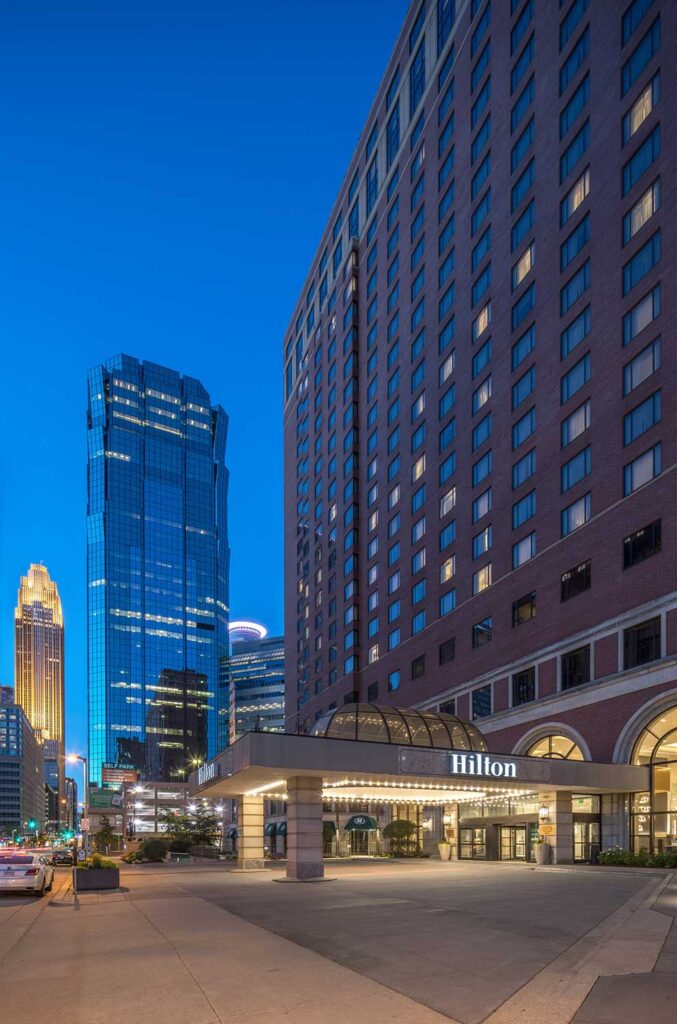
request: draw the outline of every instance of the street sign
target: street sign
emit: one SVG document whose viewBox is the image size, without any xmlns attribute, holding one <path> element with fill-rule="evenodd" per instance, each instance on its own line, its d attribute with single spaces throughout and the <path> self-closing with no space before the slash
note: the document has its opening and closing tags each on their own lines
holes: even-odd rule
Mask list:
<svg viewBox="0 0 677 1024">
<path fill-rule="evenodd" d="M 84 850 L 80 849 L 78 852 L 77 857 L 79 862 L 83 862 L 86 858 L 86 854 Z"/>
<path fill-rule="evenodd" d="M 89 830 L 89 826 L 90 822 L 88 817 L 82 817 L 80 821 L 80 827 L 81 831 L 88 832 Z"/>
</svg>

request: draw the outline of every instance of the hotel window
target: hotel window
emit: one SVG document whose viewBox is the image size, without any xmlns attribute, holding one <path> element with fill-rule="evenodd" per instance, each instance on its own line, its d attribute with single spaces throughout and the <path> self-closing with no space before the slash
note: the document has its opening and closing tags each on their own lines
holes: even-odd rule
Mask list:
<svg viewBox="0 0 677 1024">
<path fill-rule="evenodd" d="M 482 235 L 472 250 L 471 257 L 471 272 L 474 273 L 483 261 L 490 251 L 491 245 L 491 226 L 489 226 Z"/>
<path fill-rule="evenodd" d="M 512 626 L 516 627 L 536 617 L 536 595 L 534 591 L 512 602 Z"/>
<path fill-rule="evenodd" d="M 513 226 L 511 230 L 511 252 L 518 248 L 533 225 L 535 214 L 535 202 L 533 198 L 524 211 Z"/>
<path fill-rule="evenodd" d="M 589 0 L 574 0 L 566 15 L 560 25 L 559 34 L 559 48 L 561 52 L 564 49 L 571 38 L 583 15 L 588 7 Z"/>
<path fill-rule="evenodd" d="M 535 667 L 530 667 L 512 675 L 512 706 L 518 706 L 535 700 L 536 696 L 536 690 Z"/>
<path fill-rule="evenodd" d="M 388 623 L 390 624 L 396 620 L 400 616 L 401 605 L 400 600 L 396 600 L 389 605 L 388 612 Z"/>
<path fill-rule="evenodd" d="M 514 450 L 533 434 L 536 428 L 536 408 L 532 407 L 512 428 L 512 448 Z"/>
<path fill-rule="evenodd" d="M 561 466 L 561 490 L 563 494 L 585 478 L 591 472 L 591 449 L 589 445 Z"/>
<path fill-rule="evenodd" d="M 422 548 L 412 556 L 411 565 L 411 571 L 413 575 L 425 568 L 426 562 L 426 553 L 425 548 Z"/>
<path fill-rule="evenodd" d="M 527 0 L 511 31 L 511 37 L 510 54 L 512 56 L 519 45 L 533 16 L 535 7 L 535 0 Z"/>
<path fill-rule="evenodd" d="M 492 414 L 488 413 L 474 428 L 472 434 L 472 451 L 477 450 L 484 442 L 488 440 L 492 432 Z"/>
<path fill-rule="evenodd" d="M 574 184 L 560 204 L 560 225 L 563 227 L 584 201 L 589 193 L 590 187 L 590 171 L 587 167 L 586 169 Z"/>
<path fill-rule="evenodd" d="M 561 184 L 572 171 L 588 149 L 590 138 L 589 121 L 586 121 L 560 158 L 560 182 Z"/>
<path fill-rule="evenodd" d="M 472 471 L 472 485 L 476 486 L 484 480 L 492 470 L 492 452 L 491 448 L 486 454 L 473 464 Z"/>
<path fill-rule="evenodd" d="M 523 49 L 519 57 L 511 71 L 511 94 L 514 93 L 520 84 L 530 65 L 535 53 L 535 37 L 533 32 L 531 37 Z"/>
<path fill-rule="evenodd" d="M 389 633 L 388 642 L 388 650 L 392 650 L 399 646 L 401 638 L 401 630 L 398 628 Z"/>
<path fill-rule="evenodd" d="M 448 663 L 455 659 L 455 638 L 452 638 L 445 641 L 439 645 L 439 651 L 438 662 L 440 666 Z"/>
<path fill-rule="evenodd" d="M 651 113 L 658 102 L 660 97 L 660 74 L 656 73 L 651 81 L 642 92 L 623 119 L 623 144 L 627 143 L 638 130 Z"/>
<path fill-rule="evenodd" d="M 589 644 L 561 655 L 561 689 L 566 690 L 590 682 L 590 649 Z"/>
<path fill-rule="evenodd" d="M 657 17 L 640 42 L 622 67 L 621 76 L 621 96 L 625 95 L 639 77 L 660 46 L 660 17 Z"/>
<path fill-rule="evenodd" d="M 491 5 L 489 2 L 485 7 L 475 27 L 471 40 L 471 57 L 474 57 L 477 52 L 487 30 L 489 26 L 491 14 Z"/>
<path fill-rule="evenodd" d="M 491 526 L 487 526 L 484 530 L 473 538 L 472 547 L 472 557 L 475 559 L 486 553 L 491 548 L 492 542 L 492 531 Z"/>
<path fill-rule="evenodd" d="M 511 392 L 511 402 L 513 410 L 519 407 L 533 391 L 536 385 L 536 368 L 533 366 L 524 373 L 512 387 Z"/>
<path fill-rule="evenodd" d="M 411 661 L 411 679 L 414 680 L 422 677 L 425 673 L 425 655 L 420 655 Z"/>
<path fill-rule="evenodd" d="M 492 617 L 490 616 L 472 626 L 472 647 L 475 649 L 490 641 L 492 637 Z"/>
<path fill-rule="evenodd" d="M 490 487 L 477 497 L 472 504 L 472 519 L 473 523 L 479 521 L 482 517 L 490 512 L 492 508 L 492 489 Z"/>
<path fill-rule="evenodd" d="M 532 532 L 518 542 L 512 545 L 512 568 L 517 569 L 536 555 L 536 533 Z"/>
<path fill-rule="evenodd" d="M 452 698 L 438 705 L 438 712 L 454 715 L 456 714 L 456 701 Z"/>
<path fill-rule="evenodd" d="M 633 289 L 657 264 L 661 257 L 661 234 L 658 230 L 633 257 L 623 266 L 623 296 Z"/>
<path fill-rule="evenodd" d="M 561 575 L 561 602 L 566 601 L 589 589 L 591 585 L 591 562 L 588 560 L 567 571 Z"/>
<path fill-rule="evenodd" d="M 589 287 L 590 283 L 590 260 L 588 259 L 578 271 L 574 274 L 560 291 L 560 315 L 564 315 L 583 295 Z"/>
<path fill-rule="evenodd" d="M 535 162 L 533 157 L 512 188 L 511 193 L 511 212 L 515 212 L 523 200 L 533 183 Z"/>
<path fill-rule="evenodd" d="M 440 567 L 440 583 L 445 583 L 454 578 L 455 572 L 455 555 L 452 555 L 443 562 Z"/>
<path fill-rule="evenodd" d="M 660 125 L 657 125 L 643 143 L 623 167 L 622 172 L 622 191 L 623 197 L 629 192 L 658 157 L 661 151 Z"/>
<path fill-rule="evenodd" d="M 484 148 L 490 137 L 491 129 L 491 114 L 488 114 L 482 125 L 478 131 L 472 143 L 471 150 L 471 162 L 474 163 L 476 159 L 480 156 Z"/>
<path fill-rule="evenodd" d="M 529 81 L 513 106 L 511 112 L 511 135 L 516 130 L 533 100 L 535 92 L 535 80 L 533 74 Z"/>
<path fill-rule="evenodd" d="M 389 596 L 395 592 L 399 589 L 401 581 L 401 574 L 399 570 L 398 570 L 389 577 L 388 582 L 388 590 Z"/>
<path fill-rule="evenodd" d="M 526 277 L 533 267 L 535 250 L 534 243 L 531 243 L 517 262 L 512 269 L 512 290 L 516 289 Z"/>
<path fill-rule="evenodd" d="M 511 173 L 517 170 L 519 165 L 533 144 L 535 136 L 535 120 L 533 116 L 532 117 L 511 149 L 510 165 Z M 514 211 L 516 204 L 513 204 Z"/>
<path fill-rule="evenodd" d="M 588 351 L 561 379 L 561 403 L 563 404 L 579 391 L 590 379 L 590 354 Z"/>
<path fill-rule="evenodd" d="M 642 196 L 625 216 L 623 220 L 623 245 L 627 244 L 650 219 L 660 207 L 660 183 L 658 179 Z"/>
<path fill-rule="evenodd" d="M 638 438 L 661 420 L 661 392 L 657 391 L 624 416 L 623 425 L 623 435 L 624 447 Z"/>
<path fill-rule="evenodd" d="M 411 635 L 414 636 L 423 631 L 426 626 L 426 613 L 424 609 L 412 617 L 411 624 Z"/>
<path fill-rule="evenodd" d="M 400 673 L 398 669 L 388 674 L 388 692 L 392 692 L 399 688 L 400 682 Z"/>
<path fill-rule="evenodd" d="M 416 110 L 422 98 L 425 87 L 425 38 L 419 47 L 410 67 L 409 79 L 410 89 L 410 117 L 413 117 Z"/>
<path fill-rule="evenodd" d="M 532 325 L 515 343 L 512 347 L 511 354 L 511 367 L 513 371 L 526 359 L 530 352 L 534 349 L 536 340 L 535 325 Z"/>
<path fill-rule="evenodd" d="M 568 326 L 561 334 L 560 341 L 560 358 L 564 359 L 589 335 L 591 326 L 591 313 L 590 306 L 587 306 Z"/>
<path fill-rule="evenodd" d="M 535 515 L 536 509 L 536 491 L 532 490 L 524 498 L 512 505 L 512 528 L 516 529 Z"/>
<path fill-rule="evenodd" d="M 489 65 L 491 54 L 491 41 L 489 40 L 485 45 L 472 70 L 471 75 L 471 93 L 476 89 Z"/>
<path fill-rule="evenodd" d="M 623 568 L 627 569 L 660 552 L 662 544 L 662 520 L 658 519 L 625 538 L 623 542 Z"/>
<path fill-rule="evenodd" d="M 455 18 L 455 0 L 437 0 L 437 55 L 440 55 L 451 32 Z"/>
<path fill-rule="evenodd" d="M 491 339 L 488 339 L 476 353 L 472 361 L 472 378 L 475 379 L 484 369 L 491 358 L 492 352 L 492 346 Z"/>
<path fill-rule="evenodd" d="M 452 384 L 442 396 L 439 401 L 438 408 L 438 416 L 441 421 L 455 405 L 455 384 Z"/>
<path fill-rule="evenodd" d="M 653 0 L 632 0 L 623 15 L 622 22 L 622 45 L 625 46 L 639 25 L 647 12 L 652 6 Z"/>
<path fill-rule="evenodd" d="M 399 99 L 387 123 L 386 132 L 386 145 L 387 167 L 389 170 L 396 157 L 400 143 L 400 108 Z"/>
<path fill-rule="evenodd" d="M 490 684 L 476 689 L 472 691 L 472 699 L 471 703 L 472 719 L 482 718 L 491 715 L 492 711 L 492 689 Z"/>
<path fill-rule="evenodd" d="M 660 659 L 661 655 L 661 621 L 659 616 L 624 630 L 623 635 L 624 669 L 627 670 Z"/>
<path fill-rule="evenodd" d="M 456 590 L 452 589 L 446 593 L 441 595 L 439 602 L 439 614 L 441 618 L 454 610 L 456 606 Z"/>
<path fill-rule="evenodd" d="M 627 345 L 652 322 L 657 318 L 661 311 L 661 303 L 660 284 L 646 295 L 623 317 L 623 345 Z"/>
<path fill-rule="evenodd" d="M 590 236 L 590 215 L 588 213 L 562 244 L 560 250 L 560 270 L 563 271 L 569 266 L 582 250 L 589 240 Z"/>
<path fill-rule="evenodd" d="M 659 475 L 661 471 L 661 444 L 659 443 L 628 464 L 624 468 L 624 497 L 630 494 Z"/>
<path fill-rule="evenodd" d="M 368 217 L 375 204 L 378 193 L 378 156 L 376 153 L 367 171 L 366 188 L 366 208 Z"/>
<path fill-rule="evenodd" d="M 589 74 L 587 74 L 583 80 L 572 95 L 570 100 L 560 114 L 559 127 L 559 134 L 560 140 L 563 139 L 587 105 L 589 98 Z"/>
<path fill-rule="evenodd" d="M 473 342 L 477 340 L 488 326 L 491 319 L 491 304 L 489 301 L 480 311 L 473 322 L 472 329 Z"/>
<path fill-rule="evenodd" d="M 512 488 L 513 490 L 520 486 L 536 472 L 536 449 L 533 448 L 512 466 Z"/>
<path fill-rule="evenodd" d="M 456 535 L 456 527 L 455 520 L 445 526 L 440 532 L 439 537 L 439 551 L 441 552 L 445 550 L 454 543 Z"/>
<path fill-rule="evenodd" d="M 564 537 L 570 534 L 584 525 L 588 522 L 591 516 L 591 495 L 590 492 L 578 499 L 561 511 L 561 536 Z"/>
<path fill-rule="evenodd" d="M 589 27 L 586 27 L 571 51 L 569 56 L 561 67 L 559 77 L 559 92 L 560 96 L 565 92 L 569 85 L 573 80 L 588 54 L 589 48 L 589 40 L 590 36 Z"/>
</svg>

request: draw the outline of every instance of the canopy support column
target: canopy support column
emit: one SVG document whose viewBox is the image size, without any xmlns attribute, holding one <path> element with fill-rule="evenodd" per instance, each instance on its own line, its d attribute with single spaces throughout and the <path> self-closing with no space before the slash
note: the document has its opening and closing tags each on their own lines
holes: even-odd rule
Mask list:
<svg viewBox="0 0 677 1024">
<path fill-rule="evenodd" d="M 259 870 L 265 867 L 264 860 L 264 809 L 263 796 L 243 796 L 238 797 L 238 829 L 239 835 L 237 869 L 242 870 Z"/>
<path fill-rule="evenodd" d="M 296 776 L 287 780 L 287 833 L 288 837 L 286 878 L 290 880 L 299 881 L 307 881 L 324 877 L 322 823 L 322 779 L 314 776 Z"/>
<path fill-rule="evenodd" d="M 563 791 L 539 794 L 539 801 L 548 808 L 548 821 L 543 823 L 543 832 L 547 832 L 546 839 L 551 848 L 551 858 L 553 864 L 573 864 L 573 829 L 572 796 L 571 792 Z"/>
</svg>

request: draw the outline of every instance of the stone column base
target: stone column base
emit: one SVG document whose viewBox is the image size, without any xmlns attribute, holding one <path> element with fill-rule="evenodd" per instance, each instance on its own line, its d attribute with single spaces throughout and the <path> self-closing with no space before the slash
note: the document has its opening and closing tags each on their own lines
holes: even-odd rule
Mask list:
<svg viewBox="0 0 677 1024">
<path fill-rule="evenodd" d="M 265 869 L 265 860 L 262 858 L 245 858 L 247 859 L 237 860 L 237 871 L 243 871 L 260 870 Z"/>
</svg>

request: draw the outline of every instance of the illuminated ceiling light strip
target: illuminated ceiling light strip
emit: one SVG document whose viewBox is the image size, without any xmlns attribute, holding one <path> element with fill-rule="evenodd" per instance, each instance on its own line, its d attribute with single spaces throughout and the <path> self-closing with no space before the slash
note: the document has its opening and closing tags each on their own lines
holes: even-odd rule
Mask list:
<svg viewBox="0 0 677 1024">
<path fill-rule="evenodd" d="M 274 789 L 286 785 L 286 780 L 282 779 L 278 779 L 273 782 L 255 788 L 251 790 L 245 791 L 243 795 L 248 796 L 254 796 Z"/>
</svg>

